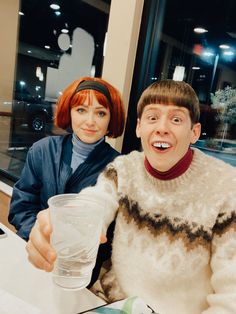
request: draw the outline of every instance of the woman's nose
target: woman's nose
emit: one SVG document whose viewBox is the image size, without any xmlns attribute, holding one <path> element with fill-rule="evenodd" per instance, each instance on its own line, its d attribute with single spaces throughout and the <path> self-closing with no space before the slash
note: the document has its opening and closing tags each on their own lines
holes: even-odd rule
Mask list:
<svg viewBox="0 0 236 314">
<path fill-rule="evenodd" d="M 87 116 L 86 122 L 89 124 L 94 124 L 95 120 L 95 117 L 93 113 L 89 112 Z"/>
</svg>

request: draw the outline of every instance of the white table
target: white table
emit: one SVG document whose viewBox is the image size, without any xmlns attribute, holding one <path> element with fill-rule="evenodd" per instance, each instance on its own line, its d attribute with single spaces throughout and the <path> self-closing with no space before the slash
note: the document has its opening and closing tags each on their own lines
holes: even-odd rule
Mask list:
<svg viewBox="0 0 236 314">
<path fill-rule="evenodd" d="M 27 258 L 27 253 L 25 249 L 26 242 L 19 237 L 5 226 L 0 223 L 0 227 L 6 231 L 8 237 L 0 238 L 0 289 L 5 291 L 40 309 L 43 314 L 75 314 L 104 304 L 104 301 L 97 297 L 88 290 L 86 289 L 75 291 L 68 291 L 54 285 L 51 278 L 51 274 L 37 269 L 30 264 Z"/>
</svg>

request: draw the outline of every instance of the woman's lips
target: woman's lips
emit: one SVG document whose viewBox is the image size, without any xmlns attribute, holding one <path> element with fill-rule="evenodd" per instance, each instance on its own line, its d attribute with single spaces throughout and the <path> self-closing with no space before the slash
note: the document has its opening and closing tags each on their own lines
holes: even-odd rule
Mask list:
<svg viewBox="0 0 236 314">
<path fill-rule="evenodd" d="M 87 133 L 93 134 L 97 132 L 96 130 L 87 129 L 83 129 L 84 132 Z"/>
</svg>

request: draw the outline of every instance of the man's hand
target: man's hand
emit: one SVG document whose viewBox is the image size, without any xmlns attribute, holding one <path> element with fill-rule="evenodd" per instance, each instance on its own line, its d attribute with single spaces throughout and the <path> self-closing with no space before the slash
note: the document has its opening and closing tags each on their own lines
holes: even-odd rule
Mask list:
<svg viewBox="0 0 236 314">
<path fill-rule="evenodd" d="M 50 221 L 49 208 L 39 212 L 37 216 L 37 219 L 34 226 L 31 231 L 28 242 L 26 246 L 26 249 L 28 253 L 28 259 L 34 266 L 47 272 L 49 272 L 53 270 L 55 259 L 56 261 L 57 255 L 55 249 L 51 246 L 50 241 L 52 230 L 52 226 Z M 106 243 L 107 239 L 105 235 L 100 235 L 100 243 Z"/>
<path fill-rule="evenodd" d="M 57 257 L 55 249 L 51 246 L 50 242 L 50 238 L 52 231 L 52 226 L 50 220 L 49 210 L 47 208 L 46 210 L 40 211 L 37 216 L 37 219 L 34 226 L 31 231 L 28 242 L 26 246 L 26 249 L 28 253 L 28 259 L 34 266 L 47 272 L 49 272 L 53 270 L 54 263 Z"/>
<path fill-rule="evenodd" d="M 107 237 L 106 236 L 102 234 L 100 237 L 100 243 L 103 244 L 107 242 Z"/>
</svg>

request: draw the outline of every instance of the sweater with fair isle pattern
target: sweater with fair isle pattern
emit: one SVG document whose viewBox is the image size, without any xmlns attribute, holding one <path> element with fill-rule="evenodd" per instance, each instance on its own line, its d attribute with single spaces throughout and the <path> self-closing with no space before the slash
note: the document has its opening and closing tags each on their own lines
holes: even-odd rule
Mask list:
<svg viewBox="0 0 236 314">
<path fill-rule="evenodd" d="M 161 314 L 236 314 L 236 169 L 222 161 L 206 155 L 199 150 L 194 149 L 193 161 L 185 173 L 174 179 L 167 181 L 160 180 L 151 176 L 144 167 L 144 153 L 133 151 L 129 155 L 117 157 L 100 175 L 96 186 L 87 188 L 81 192 L 92 198 L 97 198 L 104 201 L 106 227 L 116 217 L 112 254 L 112 264 L 111 269 L 101 277 L 101 286 L 107 301 L 111 302 L 131 296 L 139 296 L 157 312 Z"/>
</svg>

